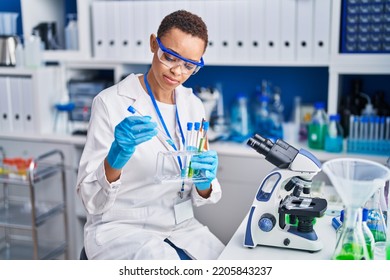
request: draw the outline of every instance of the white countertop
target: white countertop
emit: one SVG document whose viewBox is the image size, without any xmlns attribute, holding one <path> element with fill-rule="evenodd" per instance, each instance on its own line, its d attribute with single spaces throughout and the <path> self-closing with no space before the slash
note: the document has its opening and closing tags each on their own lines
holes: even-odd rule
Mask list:
<svg viewBox="0 0 390 280">
<path fill-rule="evenodd" d="M 312 253 L 305 251 L 265 246 L 258 246 L 252 249 L 243 246 L 244 240 L 245 230 L 247 222 L 247 218 L 245 218 L 231 239 L 218 259 L 223 260 L 289 260 L 287 259 L 296 260 L 330 260 L 334 251 L 336 242 L 336 230 L 331 226 L 331 221 L 334 216 L 331 216 L 326 214 L 322 217 L 317 219 L 314 229 L 316 231 L 317 235 L 323 244 L 323 249 L 317 252 Z"/>
</svg>

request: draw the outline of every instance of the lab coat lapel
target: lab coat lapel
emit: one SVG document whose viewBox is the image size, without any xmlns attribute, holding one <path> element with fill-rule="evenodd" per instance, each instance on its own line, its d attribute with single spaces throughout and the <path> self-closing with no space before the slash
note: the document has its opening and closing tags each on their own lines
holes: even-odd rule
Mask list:
<svg viewBox="0 0 390 280">
<path fill-rule="evenodd" d="M 151 116 L 152 120 L 156 122 L 159 126 L 160 123 L 158 117 L 151 100 L 148 94 L 144 90 L 140 91 L 136 91 L 132 90 L 134 88 L 130 86 L 128 78 L 129 80 L 132 76 L 128 76 L 126 79 L 119 83 L 118 88 L 118 95 L 119 95 L 132 99 L 132 104 L 130 101 L 128 106 L 132 106 L 139 112 L 144 116 Z M 162 143 L 166 150 L 171 151 L 175 150 L 165 141 L 160 137 L 156 137 L 157 141 Z M 138 80 L 135 82 L 139 82 L 138 77 L 134 75 L 133 78 Z M 142 87 L 140 84 L 139 85 L 141 89 Z"/>
</svg>

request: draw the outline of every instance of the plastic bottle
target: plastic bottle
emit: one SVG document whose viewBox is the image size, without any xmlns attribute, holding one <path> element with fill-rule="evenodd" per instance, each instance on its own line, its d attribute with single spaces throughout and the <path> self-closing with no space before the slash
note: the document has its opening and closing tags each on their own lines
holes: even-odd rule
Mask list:
<svg viewBox="0 0 390 280">
<path fill-rule="evenodd" d="M 325 139 L 325 150 L 329 152 L 342 152 L 343 150 L 343 136 L 344 134 L 343 129 L 340 123 L 340 115 L 336 114 L 334 115 L 330 115 L 329 120 L 329 122 Z"/>
<path fill-rule="evenodd" d="M 25 44 L 25 65 L 28 67 L 33 68 L 41 67 L 43 62 L 42 57 L 43 43 L 36 30 L 26 41 Z"/>
<path fill-rule="evenodd" d="M 254 125 L 256 133 L 257 133 L 267 138 L 272 138 L 271 132 L 272 126 L 272 121 L 270 117 L 269 98 L 267 95 L 260 95 L 256 103 L 255 114 L 255 123 Z M 269 139 L 273 141 L 276 139 Z"/>
<path fill-rule="evenodd" d="M 314 106 L 315 108 L 311 118 L 311 121 L 308 127 L 308 144 L 309 148 L 316 149 L 320 149 L 320 150 L 324 149 L 325 143 L 325 138 L 327 131 L 327 115 L 325 111 L 325 104 L 322 102 L 316 102 Z"/>
<path fill-rule="evenodd" d="M 238 93 L 234 102 L 231 109 L 231 137 L 233 141 L 241 142 L 246 141 L 252 132 L 252 128 L 251 123 L 248 107 L 248 100 L 247 96 L 243 93 Z"/>
<path fill-rule="evenodd" d="M 276 87 L 273 96 L 273 102 L 270 107 L 270 118 L 272 122 L 271 124 L 272 124 L 270 133 L 271 139 L 272 137 L 275 141 L 278 139 L 283 139 L 283 133 L 284 111 L 284 106 L 281 100 L 281 93 L 280 88 Z"/>
<path fill-rule="evenodd" d="M 25 59 L 24 48 L 22 43 L 19 37 L 18 40 L 15 52 L 15 62 L 16 62 L 15 66 L 18 68 L 23 68 L 25 65 Z"/>
<path fill-rule="evenodd" d="M 75 14 L 69 14 L 68 17 L 69 20 L 67 25 L 65 28 L 65 48 L 68 50 L 77 50 L 78 48 L 78 27 L 77 23 L 76 16 Z"/>
</svg>

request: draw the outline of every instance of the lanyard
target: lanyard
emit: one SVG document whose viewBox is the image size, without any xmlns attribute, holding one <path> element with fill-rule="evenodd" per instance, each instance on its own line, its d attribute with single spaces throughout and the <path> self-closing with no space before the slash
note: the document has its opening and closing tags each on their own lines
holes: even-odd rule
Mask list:
<svg viewBox="0 0 390 280">
<path fill-rule="evenodd" d="M 176 151 L 178 150 L 169 132 L 162 115 L 160 111 L 157 103 L 149 84 L 147 80 L 147 73 L 145 73 L 144 76 L 144 82 L 155 109 L 161 123 L 168 137 L 172 140 L 172 145 L 171 143 L 172 148 Z M 177 120 L 181 136 L 181 139 L 184 147 L 185 144 L 185 139 L 183 131 L 181 126 L 179 117 L 178 113 L 177 104 L 176 105 L 176 120 Z M 182 169 L 182 163 L 180 157 L 178 157 L 179 165 L 180 165 L 180 169 Z"/>
</svg>

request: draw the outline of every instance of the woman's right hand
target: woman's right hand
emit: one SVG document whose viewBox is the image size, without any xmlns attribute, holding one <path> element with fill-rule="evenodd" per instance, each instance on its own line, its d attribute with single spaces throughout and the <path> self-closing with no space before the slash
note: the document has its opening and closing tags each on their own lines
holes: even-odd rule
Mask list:
<svg viewBox="0 0 390 280">
<path fill-rule="evenodd" d="M 140 144 L 149 140 L 157 134 L 157 124 L 151 121 L 151 117 L 147 116 L 131 116 L 124 119 L 115 127 L 114 136 L 115 138 L 112 144 L 107 157 L 107 161 L 110 166 L 115 169 L 122 169 L 127 162 L 131 157 L 135 151 L 135 147 Z"/>
</svg>

